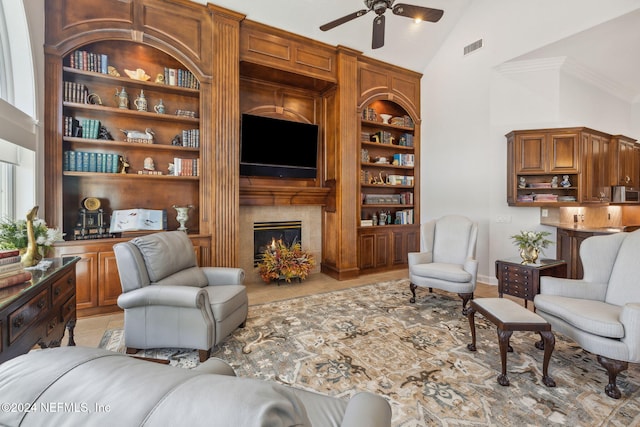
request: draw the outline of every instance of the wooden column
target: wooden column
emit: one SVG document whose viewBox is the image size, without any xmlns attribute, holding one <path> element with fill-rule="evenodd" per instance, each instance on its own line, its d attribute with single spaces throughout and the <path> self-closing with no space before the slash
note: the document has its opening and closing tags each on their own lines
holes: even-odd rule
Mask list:
<svg viewBox="0 0 640 427">
<path fill-rule="evenodd" d="M 210 205 L 202 208 L 211 211 L 211 225 L 212 243 L 211 264 L 215 266 L 237 266 L 239 255 L 239 134 L 240 113 L 239 104 L 239 34 L 240 22 L 246 16 L 209 4 L 209 8 L 212 13 L 213 26 L 213 98 L 211 115 L 212 131 L 212 140 L 209 162 L 202 162 L 210 168 L 211 184 L 211 197 L 203 199 L 209 201 Z"/>
<path fill-rule="evenodd" d="M 359 273 L 357 262 L 357 219 L 355 213 L 356 203 L 359 203 L 357 183 L 358 174 L 353 165 L 358 165 L 359 119 L 356 109 L 358 88 L 358 58 L 360 52 L 339 46 L 337 55 L 338 88 L 333 101 L 335 108 L 335 130 L 332 136 L 335 140 L 333 144 L 327 144 L 333 149 L 327 153 L 327 176 L 331 183 L 335 202 L 331 209 L 325 209 L 323 220 L 323 254 L 322 271 L 340 280 L 357 277 Z"/>
</svg>

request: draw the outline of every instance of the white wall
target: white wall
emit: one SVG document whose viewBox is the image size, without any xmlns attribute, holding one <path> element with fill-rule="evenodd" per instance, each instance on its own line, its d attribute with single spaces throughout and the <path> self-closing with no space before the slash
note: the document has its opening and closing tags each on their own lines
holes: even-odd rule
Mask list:
<svg viewBox="0 0 640 427">
<path fill-rule="evenodd" d="M 422 123 L 421 160 L 422 188 L 421 209 L 423 221 L 451 213 L 464 214 L 479 222 L 478 257 L 480 262 L 479 279 L 486 283 L 495 283 L 494 261 L 499 258 L 518 256 L 509 236 L 523 229 L 556 230 L 539 225 L 539 208 L 513 208 L 506 205 L 506 133 L 515 129 L 583 125 L 607 132 L 622 133 L 638 138 L 639 127 L 637 120 L 640 114 L 636 106 L 607 94 L 597 87 L 563 71 L 564 62 L 555 60 L 539 60 L 531 64 L 515 64 L 515 70 L 506 62 L 553 42 L 638 8 L 637 2 L 622 0 L 604 3 L 597 0 L 536 1 L 493 0 L 473 2 L 425 71 L 422 83 Z M 481 38 L 485 47 L 465 57 L 462 55 L 463 47 Z M 546 256 L 555 257 L 555 246 L 546 250 Z M 500 216 L 508 222 L 496 222 Z"/>
</svg>

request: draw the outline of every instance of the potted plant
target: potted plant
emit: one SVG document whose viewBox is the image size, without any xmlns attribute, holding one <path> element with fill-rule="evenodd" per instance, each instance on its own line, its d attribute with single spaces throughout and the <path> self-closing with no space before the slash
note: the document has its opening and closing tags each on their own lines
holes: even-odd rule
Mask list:
<svg viewBox="0 0 640 427">
<path fill-rule="evenodd" d="M 4 218 L 0 222 L 0 249 L 17 249 L 24 253 L 28 245 L 27 221 L 23 219 L 15 220 Z M 60 230 L 53 228 L 49 228 L 44 220 L 36 218 L 33 221 L 33 227 L 35 242 L 41 255 L 46 256 L 49 249 L 55 241 L 62 240 L 62 234 Z"/>
<path fill-rule="evenodd" d="M 522 263 L 525 264 L 535 263 L 541 251 L 553 242 L 545 238 L 552 233 L 544 231 L 537 232 L 533 231 L 522 231 L 518 234 L 511 236 L 515 244 L 520 250 L 520 255 L 523 260 Z"/>
<path fill-rule="evenodd" d="M 262 279 L 266 282 L 277 280 L 284 280 L 289 283 L 293 279 L 303 280 L 307 278 L 315 263 L 314 256 L 301 249 L 300 242 L 295 242 L 289 247 L 280 240 L 275 241 L 265 250 L 262 256 L 262 260 L 259 264 L 259 272 Z"/>
</svg>

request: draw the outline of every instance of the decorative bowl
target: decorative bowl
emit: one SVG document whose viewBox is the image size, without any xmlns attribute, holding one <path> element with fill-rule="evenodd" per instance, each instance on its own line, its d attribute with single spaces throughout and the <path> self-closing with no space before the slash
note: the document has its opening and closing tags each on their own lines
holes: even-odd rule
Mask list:
<svg viewBox="0 0 640 427">
<path fill-rule="evenodd" d="M 380 114 L 379 116 L 383 119 L 383 123 L 385 124 L 389 124 L 389 121 L 393 116 L 389 114 Z"/>
<path fill-rule="evenodd" d="M 124 70 L 127 75 L 132 79 L 144 81 L 150 80 L 150 76 L 146 74 L 146 73 L 143 69 L 139 68 L 134 71 L 126 69 Z"/>
</svg>

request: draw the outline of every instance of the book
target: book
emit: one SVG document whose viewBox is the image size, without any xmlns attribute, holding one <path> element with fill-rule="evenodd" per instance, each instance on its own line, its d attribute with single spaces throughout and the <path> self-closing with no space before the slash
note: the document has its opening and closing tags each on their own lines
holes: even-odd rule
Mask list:
<svg viewBox="0 0 640 427">
<path fill-rule="evenodd" d="M 9 264 L 4 265 L 0 265 L 0 277 L 4 277 L 7 273 L 11 273 L 16 274 L 14 273 L 23 268 L 21 263 L 18 259 L 18 262 L 16 262 Z"/>
<path fill-rule="evenodd" d="M 21 255 L 14 255 L 16 256 L 11 256 L 3 258 L 0 258 L 0 266 L 3 266 L 16 263 L 20 263 L 21 259 Z"/>
<path fill-rule="evenodd" d="M 138 209 L 129 209 L 125 210 L 114 210 L 111 217 L 110 233 L 114 233 L 143 230 L 156 231 L 166 230 L 166 210 Z"/>
<path fill-rule="evenodd" d="M 12 275 L 8 277 L 2 278 L 0 280 L 0 289 L 19 284 L 23 283 L 31 279 L 32 276 L 30 272 L 24 271 L 17 274 Z"/>
<path fill-rule="evenodd" d="M 19 255 L 19 250 L 17 249 L 8 249 L 4 250 L 0 250 L 0 259 L 11 257 L 18 255 Z"/>
</svg>

